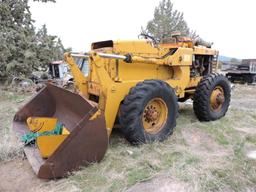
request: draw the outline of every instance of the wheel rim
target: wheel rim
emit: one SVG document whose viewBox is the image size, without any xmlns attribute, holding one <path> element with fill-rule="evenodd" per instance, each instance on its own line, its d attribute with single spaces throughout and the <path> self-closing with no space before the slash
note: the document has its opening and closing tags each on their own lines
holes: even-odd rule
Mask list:
<svg viewBox="0 0 256 192">
<path fill-rule="evenodd" d="M 146 132 L 151 134 L 155 134 L 162 130 L 164 126 L 166 123 L 168 114 L 168 110 L 167 106 L 164 101 L 160 98 L 155 98 L 151 100 L 150 100 L 144 109 L 142 119 L 143 126 Z"/>
<path fill-rule="evenodd" d="M 225 97 L 223 88 L 220 86 L 216 86 L 212 92 L 210 99 L 210 103 L 211 109 L 212 111 L 217 112 L 221 111 L 223 105 L 225 101 Z"/>
</svg>

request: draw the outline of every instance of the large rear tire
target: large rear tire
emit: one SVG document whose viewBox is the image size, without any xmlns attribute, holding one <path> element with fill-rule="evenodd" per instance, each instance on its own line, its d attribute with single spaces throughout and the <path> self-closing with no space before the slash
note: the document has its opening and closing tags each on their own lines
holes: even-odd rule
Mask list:
<svg viewBox="0 0 256 192">
<path fill-rule="evenodd" d="M 228 109 L 230 103 L 231 91 L 230 85 L 228 79 L 224 76 L 223 75 L 214 73 L 206 76 L 202 79 L 196 89 L 194 97 L 194 101 L 193 106 L 195 114 L 200 121 L 213 121 L 225 116 L 226 113 Z"/>
<path fill-rule="evenodd" d="M 125 98 L 120 108 L 120 119 L 121 129 L 125 136 L 127 140 L 133 144 L 151 143 L 155 141 L 162 141 L 172 134 L 173 129 L 176 125 L 176 119 L 178 111 L 178 104 L 176 95 L 174 91 L 168 84 L 163 81 L 159 80 L 146 80 L 139 83 L 131 89 L 129 93 Z"/>
</svg>

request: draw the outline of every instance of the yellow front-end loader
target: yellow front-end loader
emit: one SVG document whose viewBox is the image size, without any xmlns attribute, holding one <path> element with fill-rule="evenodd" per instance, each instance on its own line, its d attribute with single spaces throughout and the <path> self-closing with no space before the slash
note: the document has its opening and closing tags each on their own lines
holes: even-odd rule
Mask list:
<svg viewBox="0 0 256 192">
<path fill-rule="evenodd" d="M 70 67 L 75 82 L 76 94 L 49 84 L 38 93 L 22 108 L 15 115 L 13 125 L 14 130 L 20 135 L 25 143 L 25 152 L 28 159 L 38 177 L 47 179 L 61 177 L 72 171 L 95 162 L 99 162 L 103 157 L 107 149 L 109 138 L 114 127 L 119 127 L 121 131 L 129 142 L 135 144 L 150 143 L 156 141 L 161 141 L 171 135 L 176 124 L 176 118 L 178 114 L 178 101 L 182 102 L 193 98 L 193 107 L 196 115 L 200 121 L 210 121 L 219 119 L 226 114 L 230 101 L 230 87 L 226 78 L 216 73 L 218 51 L 212 49 L 209 44 L 191 41 L 191 39 L 177 35 L 158 43 L 148 35 L 143 35 L 146 39 L 133 41 L 106 41 L 93 43 L 91 51 L 85 54 L 73 53 L 67 53 L 63 56 Z M 89 73 L 85 76 L 75 61 L 77 57 L 89 60 L 88 69 Z"/>
</svg>

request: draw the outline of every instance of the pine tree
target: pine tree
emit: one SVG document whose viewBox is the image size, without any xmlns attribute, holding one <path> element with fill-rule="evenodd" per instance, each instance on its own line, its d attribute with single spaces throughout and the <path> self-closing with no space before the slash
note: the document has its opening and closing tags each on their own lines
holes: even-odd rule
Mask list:
<svg viewBox="0 0 256 192">
<path fill-rule="evenodd" d="M 184 21 L 184 17 L 183 13 L 178 11 L 173 8 L 173 3 L 169 0 L 162 0 L 159 4 L 155 9 L 154 14 L 154 18 L 150 21 L 148 23 L 146 28 L 146 32 L 151 34 L 153 36 L 161 41 L 165 35 L 169 36 L 172 32 L 176 31 L 180 31 L 181 35 L 189 36 L 193 36 L 192 37 L 196 36 L 195 32 L 191 31 L 188 26 L 185 20 Z"/>
</svg>

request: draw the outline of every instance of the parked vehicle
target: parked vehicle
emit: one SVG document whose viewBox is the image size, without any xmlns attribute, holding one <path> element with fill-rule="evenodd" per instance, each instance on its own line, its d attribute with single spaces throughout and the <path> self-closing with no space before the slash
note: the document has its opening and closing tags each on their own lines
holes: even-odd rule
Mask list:
<svg viewBox="0 0 256 192">
<path fill-rule="evenodd" d="M 242 64 L 238 65 L 234 68 L 230 70 L 226 73 L 226 77 L 233 83 L 237 82 L 242 83 L 247 83 L 249 84 L 256 83 L 256 59 L 244 59 L 243 61 L 242 59 Z"/>
</svg>

